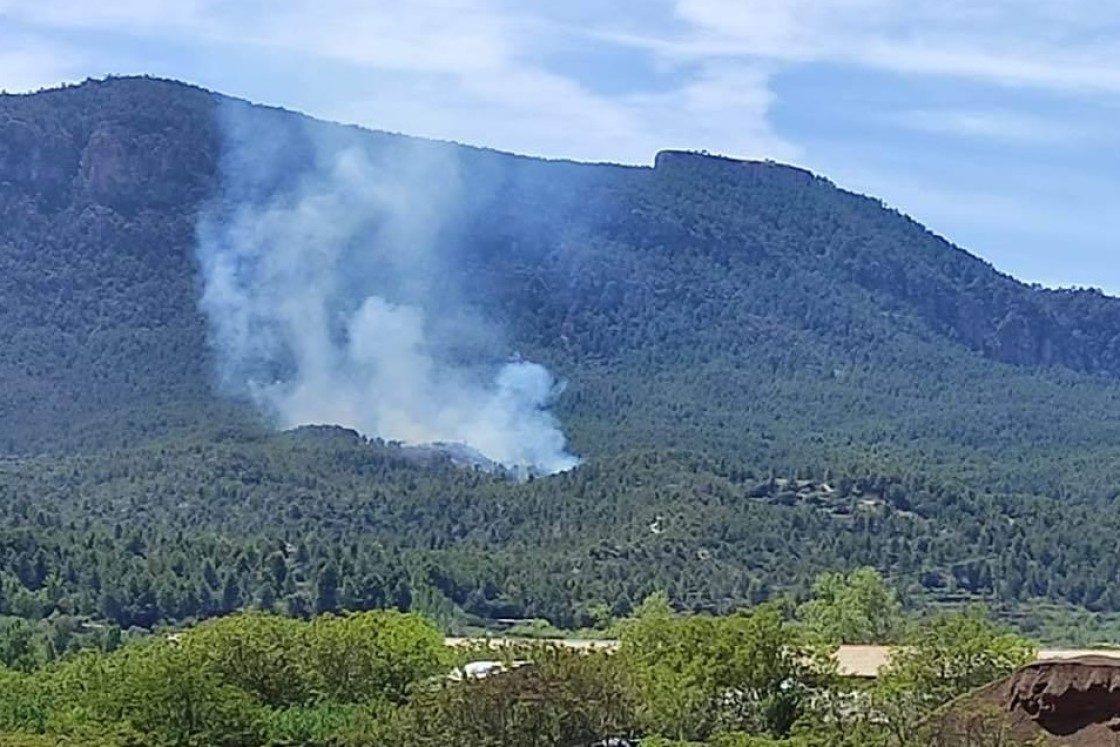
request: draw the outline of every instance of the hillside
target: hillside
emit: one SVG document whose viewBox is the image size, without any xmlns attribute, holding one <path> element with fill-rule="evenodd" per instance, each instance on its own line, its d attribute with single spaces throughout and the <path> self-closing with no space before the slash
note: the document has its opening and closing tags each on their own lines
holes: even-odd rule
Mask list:
<svg viewBox="0 0 1120 747">
<path fill-rule="evenodd" d="M 550 163 L 469 149 L 456 150 L 467 205 L 457 206 L 450 233 L 471 305 L 500 322 L 510 347 L 552 365 L 569 384 L 560 412 L 580 454 L 595 455 L 630 446 L 700 448 L 786 468 L 874 456 L 964 463 L 1024 487 L 1062 490 L 1059 480 L 1039 487 L 1035 481 L 1078 474 L 1084 487 L 1083 459 L 1115 440 L 1120 303 L 1093 292 L 1052 292 L 1020 284 L 871 199 L 853 195 L 795 168 L 663 152 L 653 169 Z M 221 99 L 178 83 L 125 79 L 0 100 L 1 331 L 6 449 L 19 454 L 65 444 L 106 445 L 189 426 L 196 408 L 211 397 L 214 367 L 199 306 L 194 240 L 200 205 L 216 193 L 221 144 L 214 111 Z M 323 130 L 341 147 L 388 148 L 393 137 L 306 121 L 276 110 L 256 110 L 252 116 L 282 120 L 284 172 L 297 174 L 309 156 L 308 131 Z"/>
<path fill-rule="evenodd" d="M 821 568 L 873 562 L 917 595 L 978 595 L 1013 604 L 1040 598 L 1120 612 L 1110 508 L 1120 479 L 1120 301 L 1093 291 L 1052 291 L 1019 283 L 874 199 L 846 192 L 819 176 L 778 164 L 664 151 L 650 168 L 551 162 L 343 127 L 239 102 L 178 83 L 146 79 L 113 79 L 31 95 L 0 96 L 0 383 L 0 488 L 8 520 L 4 595 L 34 597 L 36 614 L 59 608 L 143 625 L 216 613 L 232 577 L 227 607 L 260 600 L 314 606 L 323 576 L 350 587 L 347 606 L 410 605 L 413 592 L 480 618 L 542 614 L 570 625 L 589 623 L 596 602 L 623 612 L 652 588 L 668 587 L 679 605 L 722 609 L 801 587 Z M 448 298 L 482 321 L 463 336 L 458 312 L 431 321 L 463 358 L 515 354 L 546 365 L 567 384 L 554 410 L 582 466 L 570 474 L 520 484 L 414 461 L 348 438 L 298 445 L 266 428 L 261 412 L 222 390 L 222 370 L 200 302 L 199 218 L 269 194 L 284 196 L 325 154 L 354 152 L 385 169 L 429 160 L 454 163 L 455 198 L 422 205 L 439 225 L 429 238 L 448 268 L 422 289 L 410 289 L 389 271 L 378 281 L 399 297 Z M 230 117 L 269 154 L 235 166 L 258 172 L 247 195 L 230 187 Z M 270 549 L 304 542 L 298 581 L 262 582 Z M 111 575 L 126 598 L 105 601 L 99 589 Z M 346 305 L 369 289 L 342 287 Z M 79 569 L 102 568 L 96 585 Z"/>
<path fill-rule="evenodd" d="M 570 628 L 594 624 L 600 605 L 623 615 L 654 589 L 667 589 L 681 606 L 722 612 L 784 590 L 802 591 L 816 573 L 862 563 L 886 568 L 916 604 L 924 595 L 988 598 L 1002 603 L 1043 598 L 1105 610 L 1120 609 L 1114 514 L 1023 495 L 994 497 L 879 476 L 789 483 L 685 453 L 641 452 L 605 459 L 562 476 L 520 484 L 438 463 L 419 463 L 397 449 L 336 429 L 303 429 L 277 438 L 241 433 L 134 450 L 8 464 L 0 473 L 0 513 L 4 527 L 0 572 L 7 581 L 0 613 L 63 611 L 101 616 L 126 627 L 215 615 L 248 603 L 297 611 L 416 604 L 445 622 L 543 616 Z"/>
</svg>

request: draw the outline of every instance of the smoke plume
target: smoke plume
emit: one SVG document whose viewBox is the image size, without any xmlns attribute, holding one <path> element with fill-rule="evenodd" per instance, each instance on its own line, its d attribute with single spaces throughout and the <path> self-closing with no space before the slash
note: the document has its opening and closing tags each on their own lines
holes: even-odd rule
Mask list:
<svg viewBox="0 0 1120 747">
<path fill-rule="evenodd" d="M 440 442 L 463 444 L 510 468 L 550 473 L 571 468 L 578 461 L 565 451 L 565 439 L 548 407 L 560 388 L 543 366 L 502 355 L 499 331 L 464 302 L 457 282 L 454 223 L 465 211 L 456 150 L 451 146 L 329 127 L 272 111 L 224 104 L 221 196 L 203 212 L 198 228 L 198 253 L 204 284 L 201 306 L 209 320 L 222 385 L 228 392 L 249 397 L 286 427 L 309 424 L 339 424 L 372 436 L 414 444 Z"/>
</svg>

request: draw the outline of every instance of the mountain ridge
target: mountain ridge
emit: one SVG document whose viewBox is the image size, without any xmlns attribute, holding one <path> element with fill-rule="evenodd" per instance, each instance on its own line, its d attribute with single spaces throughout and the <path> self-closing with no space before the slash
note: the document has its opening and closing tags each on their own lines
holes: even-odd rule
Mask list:
<svg viewBox="0 0 1120 747">
<path fill-rule="evenodd" d="M 556 364 L 595 358 L 617 367 L 630 355 L 697 359 L 697 351 L 681 350 L 678 341 L 711 333 L 716 351 L 727 340 L 717 303 L 734 312 L 748 340 L 824 336 L 826 346 L 858 332 L 889 344 L 900 328 L 919 338 L 944 339 L 995 360 L 1022 367 L 1055 366 L 1110 377 L 1120 372 L 1120 301 L 1094 291 L 1039 290 L 1021 283 L 872 197 L 839 189 L 831 181 L 798 167 L 676 151 L 658 153 L 652 168 L 545 161 L 498 151 L 408 139 L 456 153 L 471 189 L 483 195 L 469 210 L 494 213 L 486 222 L 469 216 L 460 227 L 465 276 L 491 294 L 474 300 L 494 317 L 510 319 L 512 343 Z M 178 82 L 138 78 L 113 78 L 41 93 L 0 97 L 0 242 L 11 266 L 8 285 L 0 289 L 0 327 L 19 340 L 23 330 L 70 336 L 123 329 L 128 337 L 138 328 L 176 327 L 170 338 L 186 345 L 172 350 L 151 341 L 128 359 L 163 358 L 159 383 L 146 387 L 153 398 L 184 386 L 192 397 L 204 397 L 214 370 L 204 324 L 196 308 L 194 236 L 199 208 L 217 194 L 222 145 L 214 108 L 223 102 L 284 123 L 293 152 L 306 147 L 305 128 L 321 129 L 344 147 L 378 147 L 401 136 L 326 123 L 276 108 L 261 108 Z M 122 307 L 141 305 L 142 318 L 124 319 L 94 284 L 82 243 L 100 255 Z M 797 298 L 787 308 L 746 297 L 747 292 L 770 292 L 793 279 Z M 33 390 L 50 389 L 49 376 L 32 362 L 33 376 L 8 376 Z M 691 264 L 711 278 L 697 278 L 702 295 L 675 280 Z M 512 244 L 523 254 L 496 268 L 494 255 Z M 69 289 L 65 301 L 44 284 L 51 275 Z M 715 281 L 727 271 L 746 285 L 742 291 Z M 137 284 L 127 274 L 143 267 L 150 279 Z M 52 108 L 76 107 L 63 121 Z M 682 304 L 697 304 L 690 317 L 682 314 Z M 888 315 L 893 326 L 879 325 L 878 315 Z M 550 287 L 554 297 L 541 298 L 540 287 Z M 771 283 L 755 281 L 760 267 Z M 53 240 L 67 243 L 44 253 Z M 650 338 L 650 324 L 664 328 Z"/>
<path fill-rule="evenodd" d="M 271 604 L 304 615 L 344 578 L 346 608 L 424 605 L 452 617 L 548 616 L 569 626 L 587 624 L 597 603 L 623 614 L 652 589 L 668 588 L 679 607 L 723 611 L 805 586 L 826 568 L 872 562 L 917 598 L 983 598 L 1003 606 L 1058 602 L 1103 612 L 1120 610 L 1112 511 L 1120 478 L 1120 302 L 1097 291 L 1041 289 L 1018 282 L 899 212 L 797 167 L 675 151 L 659 152 L 650 166 L 580 164 L 407 138 L 422 153 L 449 156 L 457 168 L 458 198 L 435 212 L 448 267 L 424 293 L 458 293 L 474 327 L 441 330 L 469 354 L 540 361 L 567 384 L 552 407 L 582 465 L 568 474 L 516 483 L 426 459 L 341 427 L 282 432 L 247 400 L 220 395 L 212 330 L 201 308 L 197 242 L 200 210 L 223 199 L 224 115 L 242 116 L 250 136 L 275 135 L 266 186 L 282 192 L 317 167 L 316 158 L 352 149 L 377 163 L 405 137 L 323 122 L 164 80 L 117 78 L 43 93 L 0 97 L 0 505 L 10 522 L 13 553 L 0 556 L 0 613 L 10 598 L 46 614 L 61 608 L 143 626 Z"/>
</svg>

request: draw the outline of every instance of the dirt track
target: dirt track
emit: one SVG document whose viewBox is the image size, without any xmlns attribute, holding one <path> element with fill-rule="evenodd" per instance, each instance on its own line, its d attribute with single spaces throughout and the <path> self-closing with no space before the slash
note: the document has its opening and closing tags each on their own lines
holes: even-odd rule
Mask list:
<svg viewBox="0 0 1120 747">
<path fill-rule="evenodd" d="M 890 649 L 884 646 L 844 645 L 837 652 L 838 669 L 842 675 L 874 679 L 880 669 L 889 662 Z M 488 642 L 493 647 L 536 643 L 558 645 L 581 650 L 613 650 L 620 644 L 614 640 L 573 639 L 461 638 L 447 638 L 446 643 L 453 646 L 484 645 Z M 1103 657 L 1120 661 L 1120 649 L 1083 650 L 1069 649 L 1051 649 L 1039 651 L 1038 660 L 1067 659 L 1089 656 Z"/>
</svg>

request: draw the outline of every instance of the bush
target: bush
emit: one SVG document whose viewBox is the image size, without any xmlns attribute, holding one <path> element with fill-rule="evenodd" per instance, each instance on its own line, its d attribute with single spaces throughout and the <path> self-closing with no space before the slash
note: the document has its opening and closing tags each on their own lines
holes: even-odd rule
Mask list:
<svg viewBox="0 0 1120 747">
<path fill-rule="evenodd" d="M 353 743 L 372 747 L 381 744 L 418 745 L 425 747 L 553 747 L 557 745 L 587 745 L 607 737 L 634 735 L 637 725 L 623 670 L 615 657 L 577 652 L 553 647 L 534 648 L 533 664 L 462 683 L 441 682 L 415 695 L 407 707 L 401 709 L 384 731 L 356 739 Z"/>
<path fill-rule="evenodd" d="M 704 740 L 721 731 L 745 731 L 785 737 L 806 707 L 812 691 L 831 680 L 830 665 L 822 654 L 804 643 L 796 629 L 784 623 L 778 606 L 766 605 L 750 613 L 741 613 L 726 617 L 694 616 L 675 617 L 664 610 L 654 610 L 623 625 L 620 659 L 631 675 L 643 725 L 648 732 L 682 739 Z"/>
</svg>

